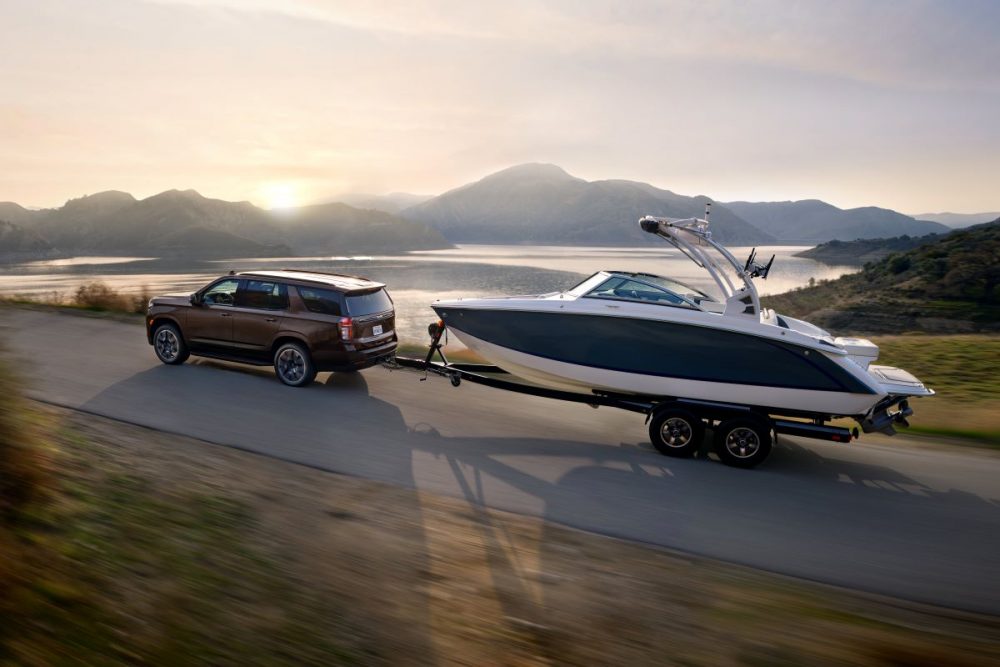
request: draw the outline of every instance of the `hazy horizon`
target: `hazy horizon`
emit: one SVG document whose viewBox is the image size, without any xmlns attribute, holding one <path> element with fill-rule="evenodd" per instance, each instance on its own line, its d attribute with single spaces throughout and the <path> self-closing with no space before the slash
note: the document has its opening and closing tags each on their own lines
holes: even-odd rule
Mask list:
<svg viewBox="0 0 1000 667">
<path fill-rule="evenodd" d="M 879 206 L 905 212 L 941 211 L 975 213 L 1000 209 L 994 156 L 1000 152 L 1000 51 L 991 29 L 1000 23 L 1000 4 L 985 1 L 888 3 L 679 2 L 647 3 L 584 2 L 475 4 L 454 2 L 341 4 L 316 0 L 99 0 L 89 3 L 0 0 L 5 26 L 0 111 L 0 200 L 49 209 L 82 195 L 116 188 L 142 198 L 167 190 L 193 188 L 209 198 L 253 202 L 264 208 L 335 201 L 341 194 L 401 192 L 439 194 L 515 164 L 550 162 L 585 180 L 629 179 L 688 195 L 704 194 L 720 201 L 821 199 L 840 207 Z"/>
</svg>

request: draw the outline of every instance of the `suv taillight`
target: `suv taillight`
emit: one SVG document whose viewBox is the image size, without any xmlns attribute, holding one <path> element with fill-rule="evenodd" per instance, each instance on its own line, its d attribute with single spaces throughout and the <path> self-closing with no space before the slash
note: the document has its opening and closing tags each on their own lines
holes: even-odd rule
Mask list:
<svg viewBox="0 0 1000 667">
<path fill-rule="evenodd" d="M 339 321 L 338 325 L 341 339 L 345 341 L 353 339 L 353 323 L 351 317 L 342 317 Z"/>
</svg>

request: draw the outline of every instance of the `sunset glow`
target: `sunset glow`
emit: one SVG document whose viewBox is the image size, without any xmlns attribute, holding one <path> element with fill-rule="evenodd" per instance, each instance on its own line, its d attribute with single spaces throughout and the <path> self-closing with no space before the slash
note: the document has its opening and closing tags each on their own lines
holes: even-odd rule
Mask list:
<svg viewBox="0 0 1000 667">
<path fill-rule="evenodd" d="M 1000 22 L 1000 4 L 994 2 L 810 3 L 793 12 L 784 1 L 662 2 L 346 3 L 318 0 L 98 0 L 86 3 L 4 0 L 0 116 L 0 199 L 36 206 L 57 206 L 68 198 L 113 188 L 144 197 L 169 188 L 194 188 L 210 196 L 271 207 L 330 200 L 343 192 L 443 192 L 513 164 L 552 162 L 587 180 L 618 178 L 643 181 L 684 194 L 706 194 L 721 200 L 820 198 L 843 207 L 875 204 L 906 212 L 997 210 L 995 155 L 1000 154 L 1000 45 L 992 32 Z"/>
<path fill-rule="evenodd" d="M 266 185 L 262 189 L 262 197 L 267 208 L 277 210 L 293 208 L 301 204 L 297 196 L 294 186 L 286 183 L 275 183 Z"/>
</svg>

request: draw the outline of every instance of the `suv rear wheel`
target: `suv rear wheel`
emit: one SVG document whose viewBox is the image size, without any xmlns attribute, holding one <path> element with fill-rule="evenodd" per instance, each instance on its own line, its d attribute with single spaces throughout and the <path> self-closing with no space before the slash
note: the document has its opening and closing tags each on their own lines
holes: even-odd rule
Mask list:
<svg viewBox="0 0 1000 667">
<path fill-rule="evenodd" d="M 164 363 L 170 365 L 178 365 L 183 363 L 189 358 L 189 351 L 177 327 L 172 324 L 160 324 L 154 332 L 153 337 L 154 350 L 158 358 Z"/>
<path fill-rule="evenodd" d="M 316 369 L 306 348 L 300 344 L 288 342 L 279 346 L 274 355 L 274 366 L 277 377 L 286 385 L 297 387 L 308 385 L 315 379 Z"/>
</svg>

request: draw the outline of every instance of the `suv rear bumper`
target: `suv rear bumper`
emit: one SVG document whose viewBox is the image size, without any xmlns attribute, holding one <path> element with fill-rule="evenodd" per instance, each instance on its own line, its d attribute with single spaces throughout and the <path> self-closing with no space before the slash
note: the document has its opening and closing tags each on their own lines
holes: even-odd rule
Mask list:
<svg viewBox="0 0 1000 667">
<path fill-rule="evenodd" d="M 318 351 L 313 353 L 313 360 L 318 372 L 360 370 L 374 366 L 393 355 L 398 347 L 398 342 L 394 339 L 384 344 L 373 347 L 345 351 L 341 350 L 328 355 Z"/>
</svg>

